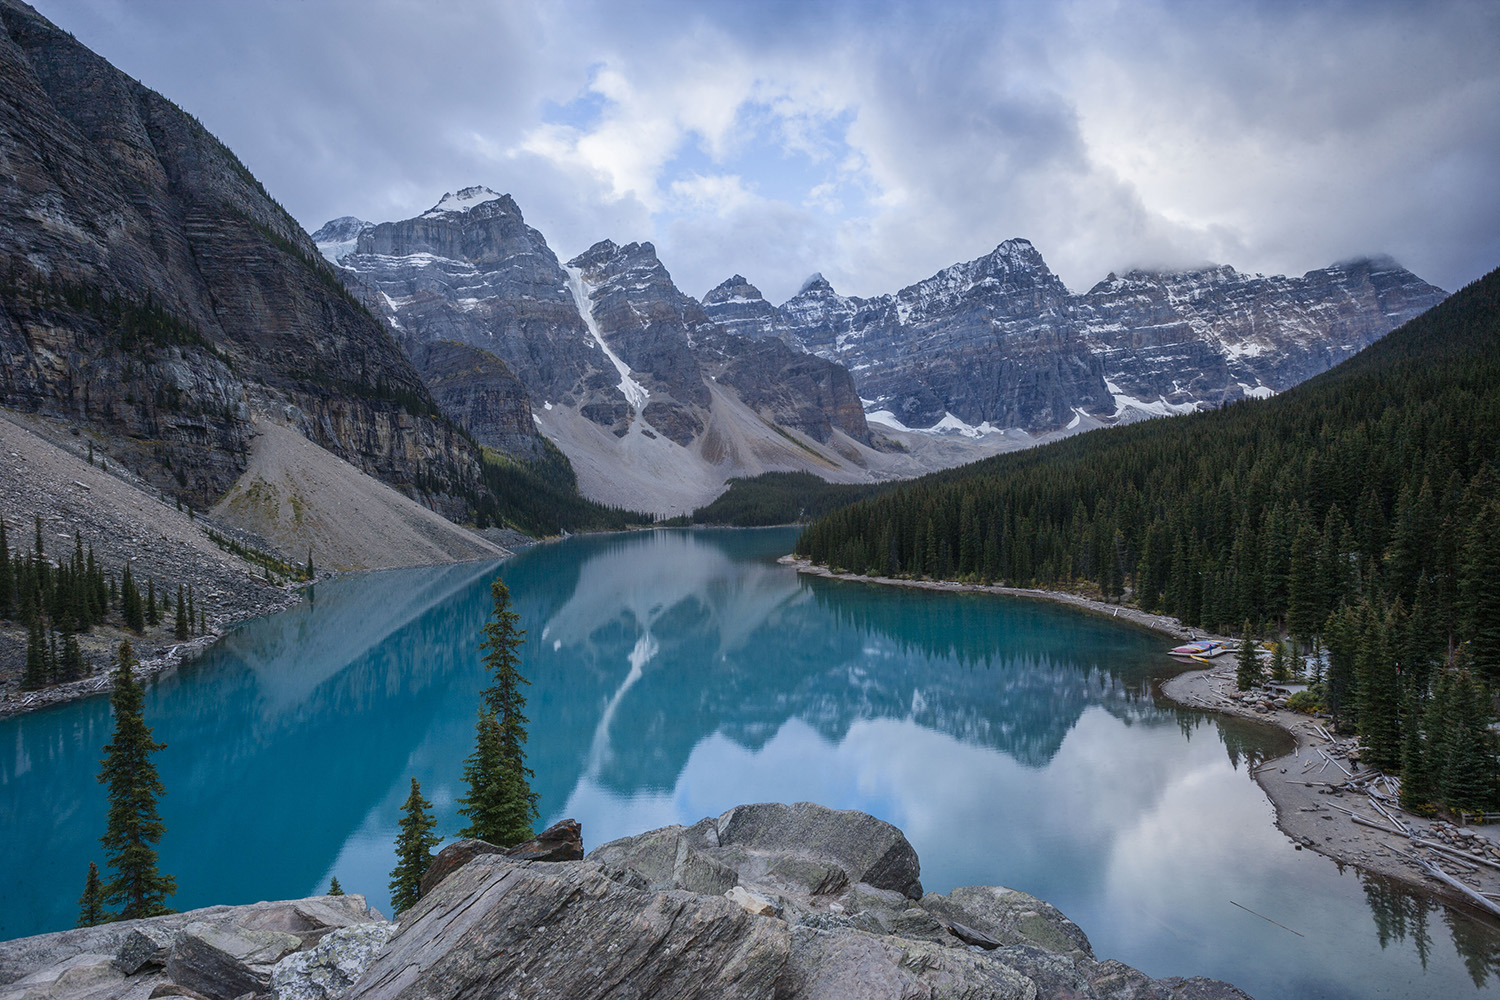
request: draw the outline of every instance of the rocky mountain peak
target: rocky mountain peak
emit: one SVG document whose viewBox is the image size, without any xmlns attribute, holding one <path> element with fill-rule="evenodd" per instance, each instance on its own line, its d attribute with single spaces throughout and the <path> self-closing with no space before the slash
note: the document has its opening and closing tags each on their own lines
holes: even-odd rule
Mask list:
<svg viewBox="0 0 1500 1000">
<path fill-rule="evenodd" d="M 466 214 L 479 206 L 494 202 L 502 202 L 501 208 L 520 217 L 519 209 L 509 195 L 502 195 L 482 185 L 460 188 L 457 192 L 445 193 L 435 206 L 422 214 L 421 218 L 432 218 L 446 214 Z"/>
<path fill-rule="evenodd" d="M 372 224 L 352 216 L 344 216 L 328 221 L 311 236 L 324 258 L 335 264 L 344 256 L 356 248 L 359 235 L 366 230 L 372 228 Z"/>
<path fill-rule="evenodd" d="M 312 239 L 317 243 L 354 240 L 360 232 L 373 225 L 353 216 L 345 216 L 330 220 L 312 234 Z"/>
<path fill-rule="evenodd" d="M 582 270 L 591 284 L 598 284 L 609 280 L 619 281 L 629 276 L 637 283 L 647 282 L 671 287 L 672 292 L 677 293 L 669 274 L 657 256 L 654 245 L 649 242 L 631 243 L 621 246 L 610 240 L 602 240 L 568 262 L 568 266 Z"/>
<path fill-rule="evenodd" d="M 721 283 L 705 295 L 702 300 L 705 305 L 725 303 L 739 301 L 764 301 L 762 293 L 741 275 L 735 274 Z"/>
<path fill-rule="evenodd" d="M 815 272 L 804 281 L 797 294 L 799 296 L 809 293 L 817 293 L 836 294 L 827 279 L 819 272 Z"/>
</svg>

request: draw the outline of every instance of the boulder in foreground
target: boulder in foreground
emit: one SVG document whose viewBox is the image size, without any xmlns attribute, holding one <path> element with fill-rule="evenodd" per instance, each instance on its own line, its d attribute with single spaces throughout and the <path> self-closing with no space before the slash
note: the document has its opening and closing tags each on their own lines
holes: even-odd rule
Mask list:
<svg viewBox="0 0 1500 1000">
<path fill-rule="evenodd" d="M 688 827 L 673 826 L 603 845 L 581 861 L 536 864 L 490 854 L 475 855 L 437 884 L 400 920 L 398 932 L 348 995 L 349 1000 L 413 1000 L 434 997 L 692 998 L 849 1000 L 950 996 L 1019 1000 L 1039 997 L 1240 1000 L 1246 995 L 1226 983 L 1203 979 L 1153 979 L 1119 962 L 1097 960 L 1083 931 L 1047 903 L 998 886 L 963 888 L 947 894 L 922 893 L 918 858 L 900 830 L 869 815 L 800 803 L 741 806 Z"/>
</svg>

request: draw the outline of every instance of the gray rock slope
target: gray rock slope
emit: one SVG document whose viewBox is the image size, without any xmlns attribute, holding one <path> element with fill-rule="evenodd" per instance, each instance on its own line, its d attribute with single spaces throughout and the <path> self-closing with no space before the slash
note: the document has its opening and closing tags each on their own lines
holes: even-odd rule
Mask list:
<svg viewBox="0 0 1500 1000">
<path fill-rule="evenodd" d="M 1244 998 L 1228 984 L 1204 979 L 1153 979 L 1119 962 L 1097 959 L 1082 931 L 1049 904 L 1008 888 L 978 887 L 923 894 L 917 856 L 899 829 L 867 815 L 801 803 L 741 806 L 688 827 L 670 827 L 605 845 L 581 861 L 552 864 L 516 862 L 494 854 L 475 857 L 437 885 L 399 921 L 399 931 L 347 995 L 353 1000 L 497 996 L 593 998 L 813 998 L 824 1000 L 926 997 L 1005 998 Z"/>
<path fill-rule="evenodd" d="M 1069 292 L 1030 242 L 1012 238 L 982 258 L 954 265 L 898 292 L 866 299 L 841 296 L 818 274 L 779 309 L 737 274 L 704 296 L 705 312 L 727 329 L 753 336 L 771 337 L 847 365 L 871 410 L 885 410 L 909 428 L 933 427 L 950 414 L 969 425 L 1044 431 L 1180 412 L 1285 390 L 1337 363 L 1443 299 L 1446 294 L 1384 257 L 1351 261 L 1295 277 L 1248 275 L 1226 267 L 1171 273 L 1136 272 L 1110 276 L 1080 296 Z"/>
</svg>

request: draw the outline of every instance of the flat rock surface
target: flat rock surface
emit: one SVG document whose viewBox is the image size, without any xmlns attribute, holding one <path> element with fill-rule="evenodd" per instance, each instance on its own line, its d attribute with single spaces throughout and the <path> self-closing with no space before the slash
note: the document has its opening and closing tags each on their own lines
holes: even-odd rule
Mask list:
<svg viewBox="0 0 1500 1000">
<path fill-rule="evenodd" d="M 378 913 L 369 909 L 362 895 L 344 895 L 235 906 L 217 906 L 158 917 L 112 923 L 0 942 L 0 1000 L 132 1000 L 166 996 L 201 996 L 211 1000 L 232 1000 L 246 993 L 268 994 L 278 963 L 318 948 L 333 931 L 364 927 L 379 928 L 388 926 Z M 346 976 L 363 968 L 373 954 L 368 933 L 340 938 L 303 965 L 318 970 L 311 978 L 329 981 L 329 966 Z M 293 973 L 282 978 L 304 984 L 310 976 Z"/>
</svg>

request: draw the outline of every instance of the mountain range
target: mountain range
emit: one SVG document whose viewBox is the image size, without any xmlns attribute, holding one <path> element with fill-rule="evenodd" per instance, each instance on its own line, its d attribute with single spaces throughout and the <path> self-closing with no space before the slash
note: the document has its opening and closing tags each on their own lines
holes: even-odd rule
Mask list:
<svg viewBox="0 0 1500 1000">
<path fill-rule="evenodd" d="M 845 367 L 772 338 L 743 336 L 715 324 L 699 301 L 678 290 L 650 243 L 600 242 L 564 264 L 539 232 L 527 225 L 514 199 L 481 186 L 446 194 L 432 209 L 408 220 L 370 225 L 348 217 L 332 221 L 312 235 L 322 251 L 342 268 L 351 290 L 383 315 L 418 362 L 434 343 L 451 353 L 478 350 L 502 361 L 526 389 L 532 424 L 570 458 L 585 494 L 608 502 L 670 514 L 685 513 L 713 499 L 729 478 L 777 470 L 809 470 L 845 482 L 913 474 L 927 467 L 870 432 L 854 381 Z M 475 366 L 469 379 L 450 380 L 439 393 L 451 412 L 460 412 L 468 399 L 489 392 L 490 379 Z M 473 422 L 466 424 L 482 443 L 506 450 L 508 444 Z"/>
<path fill-rule="evenodd" d="M 446 194 L 431 209 L 411 219 L 374 225 L 346 215 L 312 234 L 321 252 L 343 270 L 352 290 L 384 315 L 415 357 L 435 341 L 481 349 L 501 358 L 529 393 L 535 426 L 569 456 L 589 496 L 675 514 L 706 503 L 728 478 L 776 470 L 806 470 L 838 482 L 900 478 L 1088 429 L 1270 396 L 1330 367 L 1446 296 L 1385 257 L 1350 261 L 1294 278 L 1242 274 L 1227 266 L 1180 272 L 1112 274 L 1082 295 L 1070 292 L 1029 241 L 1012 238 L 977 260 L 955 264 L 898 292 L 869 298 L 843 297 L 819 274 L 778 307 L 737 274 L 696 300 L 677 287 L 651 244 L 602 241 L 563 264 L 509 196 L 477 185 Z M 489 384 L 477 377 L 442 390 L 448 413 Z M 495 448 L 509 445 L 467 418 L 464 425 Z"/>
<path fill-rule="evenodd" d="M 984 257 L 954 265 L 894 293 L 865 299 L 840 296 L 821 275 L 815 275 L 788 301 L 775 308 L 744 278 L 735 274 L 703 297 L 706 313 L 729 331 L 773 338 L 848 366 L 875 422 L 885 426 L 920 428 L 1020 428 L 1032 433 L 1178 413 L 1280 392 L 1336 364 L 1447 295 L 1385 257 L 1361 259 L 1310 272 L 1299 278 L 1242 274 L 1227 266 L 1180 272 L 1112 274 L 1080 296 L 1068 291 L 1028 240 L 1011 238 Z"/>
</svg>

